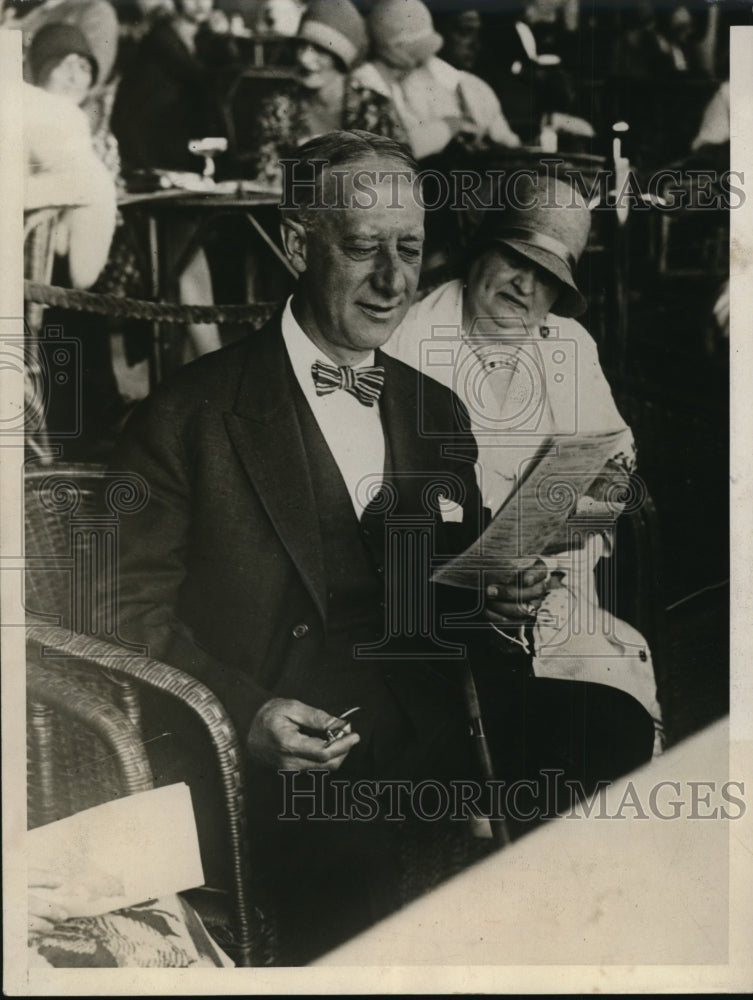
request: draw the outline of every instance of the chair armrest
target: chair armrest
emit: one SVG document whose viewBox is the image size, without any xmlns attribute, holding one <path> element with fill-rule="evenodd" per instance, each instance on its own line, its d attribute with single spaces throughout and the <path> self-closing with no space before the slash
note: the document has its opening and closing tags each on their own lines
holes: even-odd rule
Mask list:
<svg viewBox="0 0 753 1000">
<path fill-rule="evenodd" d="M 250 964 L 251 938 L 248 892 L 249 877 L 247 852 L 245 842 L 245 817 L 243 759 L 239 742 L 233 723 L 222 705 L 210 689 L 181 670 L 148 657 L 135 655 L 117 646 L 94 637 L 76 634 L 59 627 L 31 625 L 27 627 L 27 648 L 31 657 L 37 661 L 65 657 L 106 672 L 115 680 L 130 680 L 177 699 L 197 716 L 210 739 L 220 774 L 232 860 L 232 875 L 238 924 L 238 947 L 241 964 Z"/>
<path fill-rule="evenodd" d="M 85 688 L 76 677 L 63 674 L 32 661 L 27 666 L 27 700 L 29 704 L 29 727 L 35 737 L 32 744 L 37 754 L 37 770 L 41 780 L 50 770 L 56 749 L 51 740 L 45 739 L 49 734 L 50 710 L 66 719 L 78 722 L 101 740 L 111 750 L 119 769 L 126 796 L 153 788 L 153 775 L 138 730 L 112 703 L 98 694 Z M 52 796 L 42 794 L 41 815 L 53 817 Z M 47 790 L 46 782 L 42 779 L 43 793 Z"/>
</svg>

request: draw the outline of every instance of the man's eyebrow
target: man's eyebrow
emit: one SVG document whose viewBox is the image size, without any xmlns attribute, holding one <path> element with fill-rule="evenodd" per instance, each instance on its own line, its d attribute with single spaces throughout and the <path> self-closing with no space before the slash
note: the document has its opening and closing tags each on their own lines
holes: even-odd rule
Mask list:
<svg viewBox="0 0 753 1000">
<path fill-rule="evenodd" d="M 392 238 L 394 232 L 385 232 L 377 228 L 371 229 L 362 228 L 357 228 L 345 233 L 341 235 L 344 242 L 363 240 L 380 240 L 385 237 Z M 412 230 L 397 234 L 397 239 L 401 241 L 407 241 L 422 242 L 425 238 L 424 230 Z"/>
</svg>

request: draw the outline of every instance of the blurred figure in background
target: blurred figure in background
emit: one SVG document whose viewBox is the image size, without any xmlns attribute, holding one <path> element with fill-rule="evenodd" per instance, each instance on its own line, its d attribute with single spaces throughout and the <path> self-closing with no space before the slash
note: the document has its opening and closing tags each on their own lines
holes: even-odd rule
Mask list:
<svg viewBox="0 0 753 1000">
<path fill-rule="evenodd" d="M 255 21 L 255 28 L 256 34 L 263 35 L 267 34 L 290 37 L 295 37 L 306 9 L 306 4 L 301 0 L 262 0 Z"/>
<path fill-rule="evenodd" d="M 217 93 L 218 73 L 236 60 L 233 40 L 227 33 L 227 18 L 213 7 L 213 0 L 177 0 L 175 13 L 162 9 L 134 55 L 120 82 L 113 112 L 112 127 L 120 145 L 122 159 L 126 168 L 158 168 L 189 171 L 196 170 L 199 162 L 188 150 L 188 140 L 210 136 L 225 136 L 225 129 Z"/>
<path fill-rule="evenodd" d="M 473 9 L 439 13 L 434 15 L 434 22 L 437 30 L 442 36 L 445 42 L 438 54 L 448 63 L 458 69 L 468 72 L 474 72 L 481 49 L 481 37 L 482 21 L 479 12 Z"/>
<path fill-rule="evenodd" d="M 557 3 L 538 4 L 522 2 L 515 5 L 502 27 L 497 46 L 487 52 L 482 71 L 507 104 L 508 96 L 516 127 L 527 144 L 538 145 L 543 128 L 552 130 L 555 135 L 583 140 L 593 138 L 594 132 L 590 123 L 578 115 L 578 90 L 574 72 L 578 5 Z"/>
<path fill-rule="evenodd" d="M 613 51 L 612 66 L 612 74 L 620 78 L 644 81 L 650 81 L 666 75 L 667 62 L 659 40 L 654 8 L 651 0 L 638 0 L 634 6 L 622 12 L 621 19 L 621 31 L 612 40 Z"/>
<path fill-rule="evenodd" d="M 677 73 L 687 73 L 693 65 L 693 56 L 691 50 L 694 33 L 694 21 L 688 8 L 685 4 L 679 3 L 657 12 L 657 38 L 660 49 L 666 59 L 669 66 Z"/>
<path fill-rule="evenodd" d="M 24 210 L 54 207 L 58 212 L 51 240 L 57 256 L 52 272 L 52 284 L 87 289 L 95 285 L 108 262 L 116 226 L 116 165 L 110 162 L 116 149 L 96 149 L 89 122 L 81 107 L 98 79 L 99 66 L 81 30 L 70 24 L 47 24 L 35 34 L 28 51 L 28 70 L 35 84 L 23 83 L 24 138 L 26 171 Z M 46 410 L 47 429 L 53 434 L 61 427 L 78 426 L 80 434 L 64 443 L 65 459 L 94 458 L 80 451 L 102 435 L 102 428 L 120 404 L 117 388 L 111 367 L 108 329 L 104 318 L 52 307 L 45 313 L 45 324 L 58 324 L 74 334 L 80 345 L 81 378 L 51 383 Z"/>
<path fill-rule="evenodd" d="M 355 75 L 363 84 L 392 101 L 415 158 L 422 159 L 440 153 L 457 137 L 468 147 L 481 147 L 489 143 L 509 147 L 518 147 L 521 141 L 512 130 L 492 89 L 479 76 L 456 68 L 436 55 L 445 42 L 435 30 L 430 11 L 420 0 L 377 0 L 367 19 L 372 43 L 372 60 L 359 68 Z"/>
<path fill-rule="evenodd" d="M 219 85 L 222 74 L 236 60 L 236 52 L 225 15 L 213 8 L 213 0 L 176 0 L 174 13 L 166 9 L 156 16 L 151 28 L 137 47 L 121 79 L 112 114 L 112 128 L 118 140 L 125 170 L 159 168 L 167 170 L 198 172 L 200 161 L 189 150 L 189 140 L 210 137 L 226 137 L 226 128 L 220 106 Z M 199 247 L 178 279 L 180 301 L 185 304 L 210 305 L 213 301 L 211 274 L 204 251 Z M 190 324 L 186 360 L 218 348 L 220 344 L 219 332 L 215 324 Z M 171 222 L 168 243 L 168 272 L 191 232 L 179 221 Z"/>
<path fill-rule="evenodd" d="M 48 24 L 61 23 L 77 27 L 85 37 L 98 66 L 97 82 L 91 89 L 89 97 L 109 81 L 117 55 L 118 35 L 118 24 L 114 6 L 107 0 L 44 0 L 40 3 L 21 2 L 14 5 L 7 5 L 3 11 L 3 27 L 20 29 L 23 34 L 23 46 L 26 54 L 36 32 Z M 32 80 L 27 58 L 24 70 L 25 79 Z"/>
<path fill-rule="evenodd" d="M 294 81 L 275 81 L 274 92 L 260 99 L 252 114 L 253 120 L 250 143 L 254 151 L 253 173 L 258 180 L 277 185 L 281 183 L 280 158 L 289 157 L 301 143 L 335 129 L 359 129 L 402 141 L 405 137 L 389 96 L 376 91 L 360 79 L 353 69 L 365 55 L 369 43 L 364 20 L 351 0 L 313 0 L 298 28 L 296 59 L 300 77 Z"/>
<path fill-rule="evenodd" d="M 56 252 L 67 260 L 68 280 L 62 283 L 87 289 L 95 282 L 106 262 L 115 228 L 116 192 L 114 180 L 95 152 L 88 121 L 81 107 L 98 79 L 99 67 L 86 38 L 77 27 L 65 24 L 48 24 L 38 31 L 29 49 L 27 64 L 35 85 L 24 84 L 24 138 L 27 173 L 24 208 L 28 210 L 50 206 L 62 206 L 55 238 Z"/>
<path fill-rule="evenodd" d="M 114 70 L 119 44 L 119 28 L 114 6 L 107 0 L 43 0 L 42 3 L 19 3 L 3 12 L 3 26 L 21 29 L 25 55 L 24 64 L 24 78 L 32 83 L 33 75 L 28 56 L 32 40 L 41 29 L 50 24 L 64 24 L 78 28 L 85 38 L 98 67 L 96 82 L 92 84 L 80 106 L 89 120 L 92 133 L 105 135 L 109 130 L 109 123 L 115 87 Z"/>
<path fill-rule="evenodd" d="M 564 57 L 579 28 L 580 18 L 580 0 L 528 0 L 524 5 L 523 19 L 531 28 L 536 38 L 538 47 L 541 52 L 552 52 Z"/>
</svg>

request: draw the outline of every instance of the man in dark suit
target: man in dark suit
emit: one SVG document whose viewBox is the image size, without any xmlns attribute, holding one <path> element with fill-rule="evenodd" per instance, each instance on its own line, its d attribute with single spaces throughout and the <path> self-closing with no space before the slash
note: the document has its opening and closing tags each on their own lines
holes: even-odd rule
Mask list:
<svg viewBox="0 0 753 1000">
<path fill-rule="evenodd" d="M 476 450 L 464 409 L 452 392 L 379 351 L 403 318 L 416 290 L 423 243 L 423 211 L 415 196 L 416 165 L 401 145 L 360 131 L 329 134 L 300 148 L 297 169 L 288 171 L 282 229 L 285 250 L 300 279 L 284 310 L 262 330 L 184 369 L 134 413 L 113 465 L 141 473 L 149 487 L 149 503 L 122 524 L 120 626 L 122 638 L 147 644 L 150 654 L 188 671 L 211 687 L 226 705 L 248 754 L 255 866 L 266 872 L 280 913 L 287 962 L 303 963 L 400 905 L 399 827 L 393 822 L 277 821 L 285 806 L 279 770 L 324 769 L 349 779 L 447 780 L 477 777 L 460 680 L 465 648 L 462 632 L 442 624 L 442 611 L 524 620 L 545 594 L 544 571 L 535 567 L 514 582 L 501 579 L 484 603 L 476 592 L 430 585 L 430 566 L 466 547 L 479 533 L 483 515 L 474 469 Z M 351 708 L 358 708 L 336 740 L 328 736 Z"/>
</svg>

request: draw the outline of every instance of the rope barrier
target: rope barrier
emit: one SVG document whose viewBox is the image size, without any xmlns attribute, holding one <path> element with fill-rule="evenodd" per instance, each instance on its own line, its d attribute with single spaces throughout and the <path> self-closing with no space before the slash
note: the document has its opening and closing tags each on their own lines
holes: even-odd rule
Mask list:
<svg viewBox="0 0 753 1000">
<path fill-rule="evenodd" d="M 133 299 L 107 294 L 101 294 L 24 280 L 24 297 L 29 302 L 117 318 L 166 322 L 179 324 L 190 323 L 214 323 L 221 324 L 251 322 L 255 327 L 262 325 L 279 307 L 277 303 L 263 303 L 220 305 L 182 305 Z"/>
</svg>

